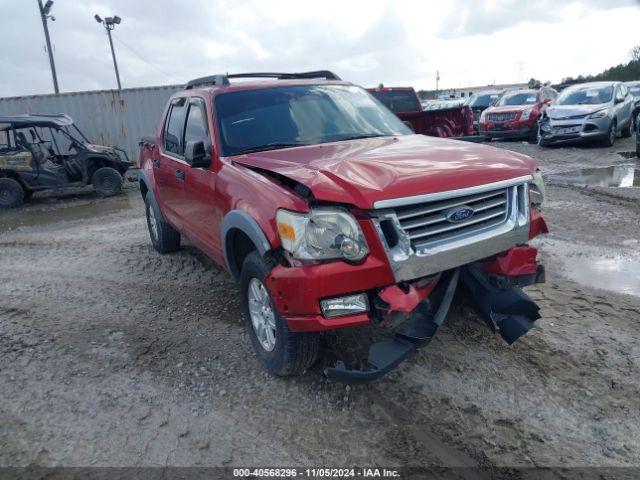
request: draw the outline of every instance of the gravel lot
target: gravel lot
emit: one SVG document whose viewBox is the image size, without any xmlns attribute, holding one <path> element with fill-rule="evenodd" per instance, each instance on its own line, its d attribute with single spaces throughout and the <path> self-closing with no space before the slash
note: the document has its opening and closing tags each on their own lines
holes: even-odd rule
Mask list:
<svg viewBox="0 0 640 480">
<path fill-rule="evenodd" d="M 230 277 L 188 244 L 177 254 L 160 256 L 151 249 L 139 194 L 132 184 L 119 198 L 99 200 L 91 193 L 74 193 L 60 199 L 38 198 L 21 210 L 0 214 L 0 466 L 133 466 L 194 465 L 236 466 L 311 465 L 407 465 L 512 467 L 525 466 L 640 466 L 640 297 L 623 293 L 640 280 L 637 268 L 626 275 L 616 273 L 640 260 L 640 189 L 566 187 L 550 183 L 546 215 L 552 234 L 537 242 L 547 267 L 547 283 L 526 290 L 542 306 L 537 328 L 511 347 L 489 333 L 467 309 L 455 307 L 433 343 L 382 380 L 370 385 L 346 386 L 325 381 L 321 364 L 297 379 L 277 379 L 266 374 L 254 357 L 240 318 L 239 296 Z M 633 139 L 619 139 L 614 148 L 543 148 L 518 142 L 493 142 L 494 146 L 521 151 L 537 158 L 545 175 L 590 166 L 637 163 L 615 152 L 633 150 Z M 327 339 L 339 349 L 367 331 L 355 330 Z"/>
</svg>

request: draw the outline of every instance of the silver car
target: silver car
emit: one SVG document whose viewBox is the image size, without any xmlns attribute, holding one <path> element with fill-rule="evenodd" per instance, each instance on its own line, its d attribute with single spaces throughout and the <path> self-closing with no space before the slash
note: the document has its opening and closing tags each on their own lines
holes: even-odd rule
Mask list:
<svg viewBox="0 0 640 480">
<path fill-rule="evenodd" d="M 546 111 L 540 122 L 539 144 L 543 146 L 554 143 L 581 140 L 597 140 L 608 146 L 613 145 L 618 133 L 625 137 L 631 137 L 633 129 L 633 120 L 634 98 L 624 84 L 620 82 L 593 82 L 576 85 L 566 88 Z"/>
</svg>

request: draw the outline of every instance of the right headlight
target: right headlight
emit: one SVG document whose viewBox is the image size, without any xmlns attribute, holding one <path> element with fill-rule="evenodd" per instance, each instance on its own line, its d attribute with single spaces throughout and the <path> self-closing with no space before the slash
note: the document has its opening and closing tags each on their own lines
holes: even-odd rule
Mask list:
<svg viewBox="0 0 640 480">
<path fill-rule="evenodd" d="M 544 205 L 545 197 L 545 187 L 542 175 L 538 169 L 533 174 L 533 181 L 529 185 L 529 194 L 531 207 L 535 208 L 539 210 Z"/>
<path fill-rule="evenodd" d="M 318 260 L 341 259 L 349 261 L 358 261 L 364 259 L 369 251 L 365 238 L 356 219 L 347 210 L 336 208 L 322 208 L 313 209 L 306 213 L 278 210 L 276 220 L 279 234 L 283 248 L 291 254 L 294 258 L 302 260 Z"/>
<path fill-rule="evenodd" d="M 593 119 L 602 118 L 608 115 L 608 109 L 602 109 L 604 110 L 600 110 L 591 114 L 590 114 L 588 118 Z"/>
</svg>

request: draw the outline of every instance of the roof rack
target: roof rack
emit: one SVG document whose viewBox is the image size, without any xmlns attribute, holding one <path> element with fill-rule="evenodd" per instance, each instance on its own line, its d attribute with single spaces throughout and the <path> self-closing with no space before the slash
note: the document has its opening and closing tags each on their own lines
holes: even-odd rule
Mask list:
<svg viewBox="0 0 640 480">
<path fill-rule="evenodd" d="M 317 71 L 296 73 L 286 73 L 264 72 L 249 73 L 229 74 L 222 74 L 203 77 L 192 80 L 185 85 L 185 89 L 192 89 L 201 86 L 209 85 L 220 86 L 225 86 L 230 84 L 228 79 L 235 78 L 273 78 L 281 80 L 292 79 L 308 79 L 323 78 L 327 80 L 341 80 L 341 78 L 332 72 L 327 70 L 321 70 Z"/>
</svg>

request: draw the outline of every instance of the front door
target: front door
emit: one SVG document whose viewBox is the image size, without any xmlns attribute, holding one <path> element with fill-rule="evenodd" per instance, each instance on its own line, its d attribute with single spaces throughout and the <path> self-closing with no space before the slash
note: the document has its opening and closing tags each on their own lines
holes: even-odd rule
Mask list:
<svg viewBox="0 0 640 480">
<path fill-rule="evenodd" d="M 204 99 L 199 97 L 192 97 L 189 102 L 189 107 L 185 124 L 184 145 L 191 141 L 202 141 L 212 163 L 207 167 L 190 167 L 186 173 L 184 188 L 184 195 L 189 199 L 183 203 L 184 208 L 180 215 L 184 220 L 186 229 L 189 233 L 189 237 L 211 256 L 217 256 L 220 248 L 220 239 L 219 220 L 216 216 L 215 199 L 216 183 L 215 162 L 212 142 L 210 117 Z"/>
</svg>

